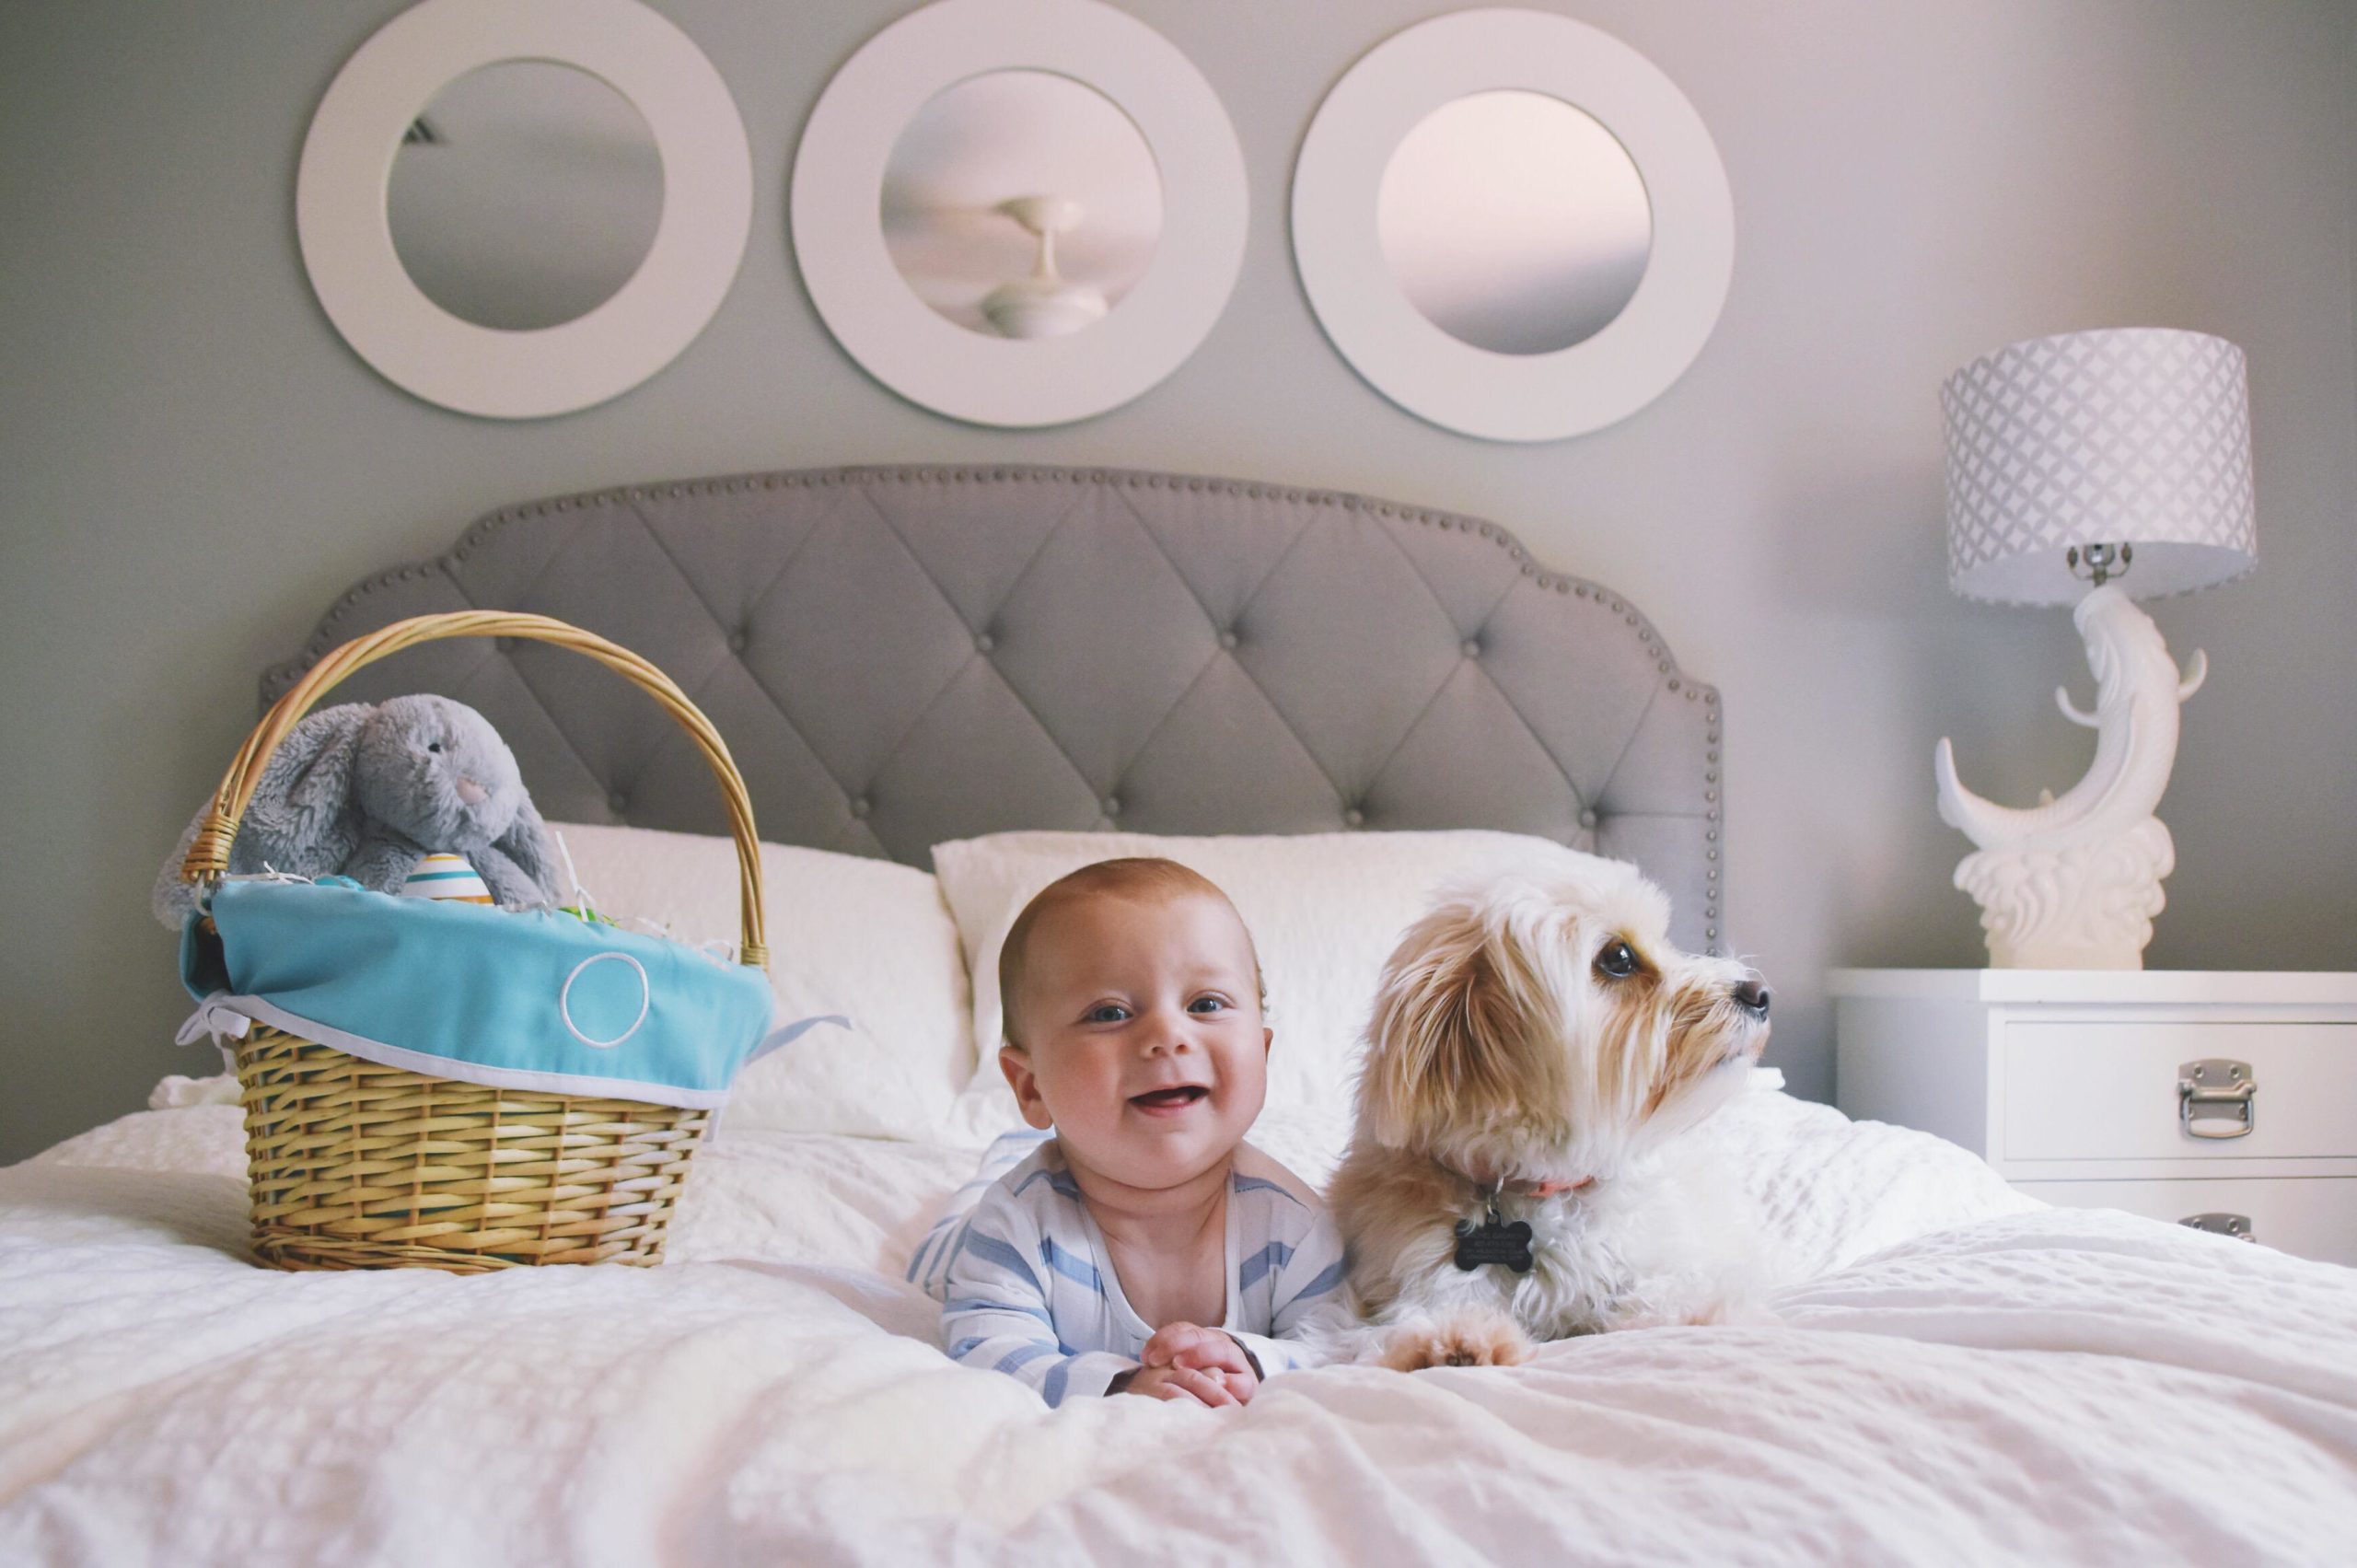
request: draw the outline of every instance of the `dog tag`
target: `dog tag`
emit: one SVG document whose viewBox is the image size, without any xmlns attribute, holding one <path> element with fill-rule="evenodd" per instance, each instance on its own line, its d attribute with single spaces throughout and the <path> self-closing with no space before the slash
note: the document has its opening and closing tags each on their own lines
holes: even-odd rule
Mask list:
<svg viewBox="0 0 2357 1568">
<path fill-rule="evenodd" d="M 1457 1241 L 1454 1260 L 1457 1268 L 1467 1272 L 1488 1265 L 1504 1264 L 1516 1273 L 1527 1272 L 1534 1266 L 1530 1247 L 1533 1233 L 1528 1223 L 1519 1220 L 1505 1225 L 1492 1209 L 1478 1227 L 1469 1220 L 1459 1220 L 1454 1227 Z"/>
</svg>

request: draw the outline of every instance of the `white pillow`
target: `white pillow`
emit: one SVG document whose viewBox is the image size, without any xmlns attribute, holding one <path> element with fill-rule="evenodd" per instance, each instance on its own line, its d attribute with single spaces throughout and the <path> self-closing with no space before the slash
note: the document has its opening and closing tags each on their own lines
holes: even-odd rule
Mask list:
<svg viewBox="0 0 2357 1568">
<path fill-rule="evenodd" d="M 958 935 L 933 876 L 890 861 L 765 843 L 761 847 L 770 974 L 781 1024 L 814 1015 L 840 1014 L 853 1020 L 852 1031 L 822 1025 L 748 1067 L 733 1088 L 724 1120 L 727 1126 L 914 1139 L 934 1138 L 974 1064 L 970 994 Z M 729 839 L 615 826 L 552 824 L 570 854 L 575 872 L 601 912 L 617 919 L 651 922 L 688 943 L 740 940 L 737 860 Z"/>
<path fill-rule="evenodd" d="M 951 1120 L 951 1135 L 976 1144 L 1020 1121 L 995 1060 L 1002 1035 L 996 967 L 1006 933 L 1024 905 L 1051 880 L 1094 861 L 1124 856 L 1163 856 L 1194 868 L 1226 891 L 1252 934 L 1261 961 L 1274 1037 L 1270 1062 L 1268 1108 L 1273 1111 L 1346 1109 L 1381 967 L 1406 926 L 1423 912 L 1435 887 L 1462 875 L 1555 863 L 1598 863 L 1592 857 L 1551 841 L 1490 830 L 1457 830 L 1186 838 L 1123 833 L 1011 832 L 934 845 L 935 866 L 961 935 L 971 978 L 978 1067 Z"/>
</svg>

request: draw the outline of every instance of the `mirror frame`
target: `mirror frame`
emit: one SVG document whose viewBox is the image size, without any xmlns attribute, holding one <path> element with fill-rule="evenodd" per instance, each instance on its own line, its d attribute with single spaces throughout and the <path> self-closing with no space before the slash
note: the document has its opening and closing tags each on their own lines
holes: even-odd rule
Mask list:
<svg viewBox="0 0 2357 1568">
<path fill-rule="evenodd" d="M 1148 26 L 1096 0 L 942 0 L 892 22 L 853 54 L 828 84 L 807 121 L 793 168 L 789 226 L 796 261 L 815 308 L 841 346 L 871 377 L 911 402 L 971 424 L 1005 427 L 1047 426 L 1087 418 L 1132 401 L 1162 381 L 1196 350 L 1225 308 L 1241 266 L 1249 214 L 1242 149 L 1218 97 L 1190 59 Z M 949 321 L 916 296 L 886 248 L 881 221 L 881 188 L 891 152 L 913 115 L 945 87 L 997 70 L 1036 70 L 1065 75 L 1106 96 L 1138 126 L 1163 180 L 1163 224 L 1149 267 L 1105 319 L 1066 336 L 1016 340 L 988 336 Z"/>
<path fill-rule="evenodd" d="M 1367 382 L 1405 410 L 1442 427 L 1498 441 L 1545 441 L 1587 433 L 1632 414 L 1666 390 L 1699 354 L 1715 325 L 1732 277 L 1734 208 L 1724 168 L 1702 119 L 1675 84 L 1643 54 L 1600 29 L 1557 15 L 1519 9 L 1485 9 L 1448 14 L 1406 28 L 1363 56 L 1333 87 L 1313 119 L 1295 164 L 1292 199 L 1294 255 L 1305 292 L 1329 341 Z M 1503 89 L 1528 91 L 1559 99 L 1596 119 L 1623 145 L 1644 184 L 1653 213 L 1653 250 L 1638 288 L 1620 315 L 1589 338 L 1550 354 L 1508 355 L 1463 343 L 1422 315 L 1400 289 L 1381 250 L 1376 210 L 1382 179 L 1400 141 L 1433 110 L 1469 94 Z"/>
<path fill-rule="evenodd" d="M 304 263 L 324 312 L 353 350 L 386 378 L 424 400 L 473 415 L 506 419 L 538 418 L 587 408 L 630 390 L 670 363 L 707 325 L 735 279 L 749 237 L 752 197 L 750 150 L 737 108 L 715 67 L 679 28 L 635 0 L 426 0 L 390 20 L 346 61 L 319 104 L 304 145 L 296 183 L 296 226 Z M 404 132 L 441 87 L 475 68 L 511 60 L 542 61 L 579 68 L 622 94 L 648 123 L 664 171 L 663 211 L 648 255 L 617 292 L 581 318 L 544 329 L 517 331 L 481 326 L 447 311 L 417 287 L 396 254 L 387 216 L 388 185 Z"/>
</svg>

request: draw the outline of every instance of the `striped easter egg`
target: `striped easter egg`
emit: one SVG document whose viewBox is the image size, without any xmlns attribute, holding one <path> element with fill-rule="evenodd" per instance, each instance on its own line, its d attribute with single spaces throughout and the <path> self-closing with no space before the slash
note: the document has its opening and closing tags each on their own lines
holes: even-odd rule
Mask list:
<svg viewBox="0 0 2357 1568">
<path fill-rule="evenodd" d="M 463 856 L 455 854 L 440 853 L 426 854 L 406 877 L 400 890 L 401 896 L 458 900 L 492 905 L 495 901 L 482 877 Z"/>
</svg>

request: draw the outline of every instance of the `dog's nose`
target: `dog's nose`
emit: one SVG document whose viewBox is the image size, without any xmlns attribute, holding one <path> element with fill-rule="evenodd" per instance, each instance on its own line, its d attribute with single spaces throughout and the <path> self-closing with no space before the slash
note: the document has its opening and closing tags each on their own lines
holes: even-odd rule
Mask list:
<svg viewBox="0 0 2357 1568">
<path fill-rule="evenodd" d="M 1771 993 L 1765 984 L 1756 979 L 1747 979 L 1736 985 L 1731 993 L 1736 1005 L 1757 1018 L 1764 1019 L 1769 1016 Z"/>
<path fill-rule="evenodd" d="M 463 803 L 470 805 L 480 805 L 488 799 L 489 791 L 476 780 L 461 775 L 458 780 L 455 786 L 456 792 Z"/>
</svg>

